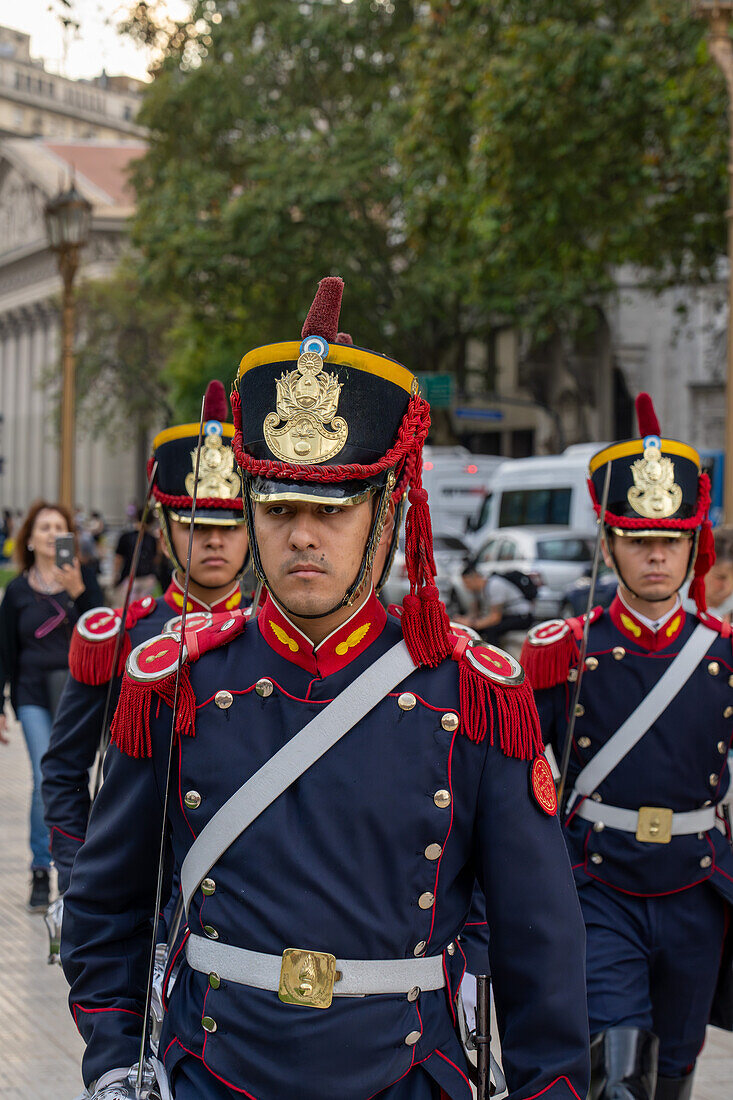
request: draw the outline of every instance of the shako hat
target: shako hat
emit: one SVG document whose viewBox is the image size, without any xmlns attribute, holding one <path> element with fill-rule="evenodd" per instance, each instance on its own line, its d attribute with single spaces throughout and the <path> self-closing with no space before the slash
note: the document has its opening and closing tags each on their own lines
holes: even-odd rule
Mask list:
<svg viewBox="0 0 733 1100">
<path fill-rule="evenodd" d="M 218 379 L 208 384 L 204 401 L 202 441 L 194 523 L 201 524 L 233 525 L 244 522 L 241 481 L 232 447 L 235 426 L 229 422 L 229 412 L 224 386 Z M 151 471 L 154 461 L 158 463 L 153 489 L 154 498 L 174 520 L 189 524 L 192 510 L 199 428 L 199 423 L 187 423 L 165 429 L 154 438 L 149 466 Z"/>
<path fill-rule="evenodd" d="M 344 282 L 336 276 L 322 279 L 301 331 L 301 339 L 258 347 L 243 356 L 231 400 L 235 426 L 234 451 L 243 474 L 245 514 L 247 518 L 253 564 L 264 584 L 272 591 L 262 568 L 254 527 L 254 504 L 275 500 L 326 501 L 347 506 L 375 497 L 372 525 L 359 573 L 341 600 L 329 613 L 354 601 L 373 562 L 390 498 L 399 501 L 409 489 L 405 555 L 410 585 L 402 619 L 405 639 L 417 663 L 434 665 L 452 652 L 448 621 L 434 581 L 435 569 L 427 494 L 422 487 L 422 449 L 430 425 L 429 406 L 420 395 L 416 377 L 392 358 L 354 345 L 344 334 L 339 335 L 339 318 Z"/>
<path fill-rule="evenodd" d="M 646 392 L 637 396 L 636 407 L 640 437 L 615 443 L 594 454 L 589 463 L 589 488 L 596 515 L 600 514 L 607 471 L 610 464 L 609 490 L 604 522 L 605 531 L 624 537 L 692 537 L 693 543 L 690 558 L 690 571 L 695 570 L 690 592 L 700 610 L 705 610 L 704 577 L 715 560 L 711 526 L 708 515 L 710 506 L 710 484 L 707 474 L 702 473 L 699 454 L 694 448 L 683 442 L 663 437 L 651 398 Z"/>
</svg>

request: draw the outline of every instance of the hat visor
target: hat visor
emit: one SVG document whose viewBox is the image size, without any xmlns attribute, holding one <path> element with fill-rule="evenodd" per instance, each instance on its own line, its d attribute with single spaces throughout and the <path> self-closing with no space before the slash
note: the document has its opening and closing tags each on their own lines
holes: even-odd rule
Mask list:
<svg viewBox="0 0 733 1100">
<path fill-rule="evenodd" d="M 253 477 L 248 490 L 254 503 L 300 502 L 305 503 L 327 503 L 343 506 L 353 506 L 368 500 L 376 491 L 377 487 L 366 480 L 356 480 L 340 482 L 308 482 L 273 480 L 260 477 Z"/>
<path fill-rule="evenodd" d="M 642 530 L 633 528 L 624 528 L 617 526 L 612 526 L 610 529 L 614 535 L 629 538 L 665 538 L 669 539 L 692 538 L 695 532 L 694 529 L 672 530 L 668 528 L 651 528 Z"/>
<path fill-rule="evenodd" d="M 197 507 L 194 520 L 194 525 L 223 526 L 236 526 L 245 523 L 245 518 L 242 509 L 210 509 Z M 177 509 L 167 508 L 168 515 L 176 522 L 183 524 L 190 525 L 191 519 L 191 509 Z"/>
</svg>

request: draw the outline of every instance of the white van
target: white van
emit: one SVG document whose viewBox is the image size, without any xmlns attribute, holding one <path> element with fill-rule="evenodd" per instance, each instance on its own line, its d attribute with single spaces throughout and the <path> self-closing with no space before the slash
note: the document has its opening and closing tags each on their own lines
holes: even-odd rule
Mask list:
<svg viewBox="0 0 733 1100">
<path fill-rule="evenodd" d="M 504 464 L 504 460 L 498 456 L 472 454 L 464 446 L 440 447 L 426 445 L 423 452 L 423 487 L 427 489 L 433 530 L 442 534 L 463 534 L 469 517 L 476 514 L 482 500 L 491 489 L 495 472 Z"/>
<path fill-rule="evenodd" d="M 467 537 L 475 552 L 483 545 L 489 532 L 497 528 L 547 525 L 562 526 L 585 532 L 594 530 L 596 521 L 587 485 L 589 459 L 607 444 L 601 443 L 571 445 L 561 455 L 543 456 L 505 461 L 495 472 L 490 494 L 484 501 L 480 512 L 471 525 L 472 531 Z"/>
</svg>

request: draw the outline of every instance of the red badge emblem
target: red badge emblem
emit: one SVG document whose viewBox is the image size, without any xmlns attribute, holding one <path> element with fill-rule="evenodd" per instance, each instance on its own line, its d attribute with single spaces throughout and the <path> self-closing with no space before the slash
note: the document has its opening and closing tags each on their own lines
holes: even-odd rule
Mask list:
<svg viewBox="0 0 733 1100">
<path fill-rule="evenodd" d="M 567 622 L 561 619 L 554 619 L 542 623 L 532 628 L 528 634 L 528 640 L 531 645 L 540 646 L 553 644 L 569 633 L 570 628 Z"/>
<path fill-rule="evenodd" d="M 104 641 L 114 637 L 120 629 L 120 615 L 107 606 L 90 610 L 80 617 L 77 626 L 78 633 L 87 641 Z"/>
<path fill-rule="evenodd" d="M 137 682 L 146 683 L 158 682 L 177 670 L 180 650 L 180 640 L 176 634 L 164 634 L 139 644 L 129 655 L 126 664 L 126 670 L 129 677 Z M 184 663 L 188 656 L 188 650 L 184 644 L 182 656 Z"/>
<path fill-rule="evenodd" d="M 541 755 L 533 760 L 530 774 L 532 795 L 541 809 L 550 816 L 554 816 L 557 812 L 558 807 L 556 790 L 551 768 L 545 756 Z"/>
<path fill-rule="evenodd" d="M 509 686 L 520 686 L 524 680 L 524 671 L 518 661 L 508 653 L 492 645 L 483 643 L 478 645 L 473 645 L 465 651 L 465 658 L 471 667 L 491 680 Z"/>
</svg>

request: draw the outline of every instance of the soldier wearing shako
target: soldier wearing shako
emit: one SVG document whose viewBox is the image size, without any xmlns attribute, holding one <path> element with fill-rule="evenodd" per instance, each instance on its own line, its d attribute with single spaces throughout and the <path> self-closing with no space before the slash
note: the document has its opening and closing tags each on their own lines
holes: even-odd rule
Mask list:
<svg viewBox="0 0 733 1100">
<path fill-rule="evenodd" d="M 514 1100 L 581 1100 L 588 1085 L 588 1040 L 584 1000 L 583 931 L 531 692 L 519 663 L 499 650 L 452 635 L 434 581 L 430 519 L 419 471 L 430 414 L 409 371 L 386 356 L 336 342 L 343 282 L 323 279 L 299 340 L 257 348 L 242 359 L 233 403 L 253 562 L 269 594 L 254 622 L 235 612 L 182 641 L 186 656 L 174 698 L 178 650 L 171 637 L 153 640 L 130 654 L 102 787 L 68 893 L 62 954 L 75 1018 L 87 1045 L 82 1072 L 91 1096 L 115 1079 L 120 1096 L 132 1095 L 122 1070 L 139 1056 L 147 914 L 154 903 L 158 844 L 163 827 L 180 878 L 186 922 L 172 953 L 159 1055 L 175 1100 L 217 1100 L 248 1096 L 263 1100 L 472 1099 L 464 1055 L 456 1033 L 456 996 L 466 964 L 459 941 L 477 876 L 486 893 L 492 969 L 505 1070 Z M 411 585 L 400 620 L 385 613 L 372 591 L 390 544 L 395 489 L 410 470 L 406 552 Z M 168 821 L 162 810 L 171 728 L 174 732 Z"/>
<path fill-rule="evenodd" d="M 706 613 L 704 578 L 714 559 L 709 519 L 710 485 L 694 448 L 662 436 L 649 396 L 642 393 L 637 402 L 641 438 L 616 443 L 595 455 L 590 462 L 590 492 L 603 527 L 603 554 L 618 576 L 618 592 L 608 611 L 592 610 L 585 659 L 580 667 L 583 620 L 544 622 L 530 632 L 522 657 L 536 690 L 543 732 L 561 758 L 578 678 L 582 675 L 570 748 L 563 823 L 586 925 L 588 1002 L 592 1048 L 592 1100 L 686 1100 L 691 1096 L 693 1069 L 710 1020 L 728 1028 L 733 1025 L 729 952 L 722 952 L 733 894 L 733 855 L 716 810 L 730 783 L 727 762 L 733 718 L 733 659 L 731 627 Z M 685 614 L 680 592 L 688 579 L 698 614 Z"/>
<path fill-rule="evenodd" d="M 135 646 L 180 622 L 186 554 L 192 506 L 191 489 L 200 425 L 186 424 L 165 429 L 155 438 L 148 471 L 158 462 L 152 489 L 170 557 L 175 567 L 170 585 L 162 598 L 145 597 L 128 605 L 124 627 L 121 609 L 98 608 L 83 615 L 73 633 L 69 659 L 70 674 L 55 718 L 49 747 L 42 761 L 44 809 L 61 896 L 67 888 L 74 859 L 85 835 L 90 806 L 88 774 L 100 745 L 101 729 L 115 652 L 120 655 L 116 677 L 121 678 L 126 657 Z M 189 628 L 210 623 L 212 613 L 233 611 L 243 604 L 239 580 L 247 564 L 248 544 L 242 505 L 241 484 L 232 449 L 234 431 L 222 382 L 215 380 L 208 386 L 204 406 L 204 434 L 199 465 L 204 475 L 199 478 L 189 593 Z M 117 633 L 124 628 L 125 636 L 120 647 Z"/>
</svg>

